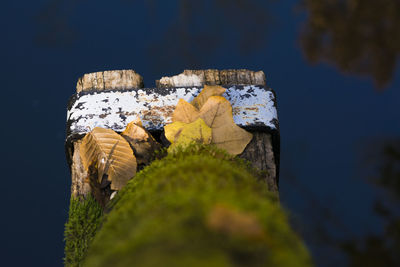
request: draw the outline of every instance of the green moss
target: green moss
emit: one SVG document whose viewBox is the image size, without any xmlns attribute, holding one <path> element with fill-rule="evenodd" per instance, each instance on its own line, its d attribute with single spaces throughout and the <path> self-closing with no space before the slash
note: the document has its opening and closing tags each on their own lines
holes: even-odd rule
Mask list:
<svg viewBox="0 0 400 267">
<path fill-rule="evenodd" d="M 311 260 L 305 247 L 289 226 L 286 215 L 268 191 L 266 185 L 258 181 L 248 166 L 241 161 L 231 159 L 228 155 L 211 147 L 191 146 L 184 150 L 156 161 L 144 169 L 121 190 L 112 204 L 113 208 L 106 217 L 102 227 L 95 237 L 86 257 L 84 266 L 293 266 L 311 266 Z"/>
<path fill-rule="evenodd" d="M 65 225 L 65 230 L 64 234 L 65 238 L 65 256 L 64 260 L 65 266 L 81 266 L 81 263 L 92 240 L 98 229 L 101 220 L 102 212 L 102 208 L 91 195 L 84 199 L 72 198 L 70 199 L 69 216 L 67 223 Z"/>
</svg>

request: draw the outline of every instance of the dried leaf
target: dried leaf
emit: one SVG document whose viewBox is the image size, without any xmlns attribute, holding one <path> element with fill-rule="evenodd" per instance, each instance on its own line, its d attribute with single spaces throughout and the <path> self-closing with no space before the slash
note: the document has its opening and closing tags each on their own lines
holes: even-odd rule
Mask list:
<svg viewBox="0 0 400 267">
<path fill-rule="evenodd" d="M 153 137 L 148 131 L 143 128 L 140 119 L 129 123 L 126 128 L 121 134 L 129 143 L 136 157 L 137 164 L 149 164 L 153 157 L 155 151 L 161 148 L 161 146 Z"/>
<path fill-rule="evenodd" d="M 228 100 L 221 96 L 211 96 L 203 106 L 200 111 L 200 116 L 204 121 L 212 130 L 212 143 L 218 147 L 224 149 L 230 154 L 235 155 L 242 153 L 245 148 L 252 138 L 252 134 L 246 131 L 235 124 L 232 114 L 232 108 Z"/>
<path fill-rule="evenodd" d="M 143 127 L 142 121 L 141 121 L 140 117 L 136 117 L 131 123 L 133 123 L 141 127 Z"/>
<path fill-rule="evenodd" d="M 200 93 L 191 103 L 193 106 L 199 110 L 201 109 L 204 104 L 205 104 L 209 97 L 214 96 L 220 96 L 224 93 L 225 93 L 226 90 L 227 89 L 220 86 L 215 85 L 209 86 L 211 85 L 205 85 L 203 89 Z"/>
<path fill-rule="evenodd" d="M 196 120 L 199 116 L 199 112 L 194 106 L 183 99 L 180 99 L 173 113 L 172 118 L 172 122 L 178 122 L 190 123 Z"/>
<path fill-rule="evenodd" d="M 126 185 L 127 181 L 135 175 L 137 166 L 136 160 L 130 147 L 128 142 L 113 130 L 96 127 L 84 137 L 80 146 L 80 151 L 83 165 L 87 171 L 89 166 L 96 162 L 98 166 L 109 165 L 108 168 L 101 167 L 101 171 L 108 173 L 108 180 L 111 181 L 111 190 L 119 190 Z"/>
<path fill-rule="evenodd" d="M 169 153 L 173 151 L 178 147 L 184 147 L 188 145 L 193 142 L 196 142 L 206 144 L 210 144 L 212 135 L 211 128 L 206 125 L 204 121 L 199 117 L 197 120 L 191 123 L 175 122 L 165 126 L 164 129 L 166 138 L 171 142 L 171 146 L 168 149 Z"/>
<path fill-rule="evenodd" d="M 199 117 L 203 119 L 206 125 L 212 129 L 212 142 L 218 147 L 224 149 L 230 154 L 235 155 L 242 153 L 245 148 L 252 138 L 252 134 L 246 131 L 235 124 L 232 114 L 232 108 L 228 100 L 221 96 L 227 90 L 220 86 L 207 86 L 207 84 L 197 97 L 190 104 L 184 100 L 180 99 L 173 114 L 172 120 L 172 124 L 165 126 L 165 137 L 176 147 L 183 130 L 191 123 L 199 119 Z M 198 131 L 192 129 L 192 131 L 186 130 L 180 142 L 184 145 L 191 141 L 195 141 L 198 137 Z"/>
</svg>

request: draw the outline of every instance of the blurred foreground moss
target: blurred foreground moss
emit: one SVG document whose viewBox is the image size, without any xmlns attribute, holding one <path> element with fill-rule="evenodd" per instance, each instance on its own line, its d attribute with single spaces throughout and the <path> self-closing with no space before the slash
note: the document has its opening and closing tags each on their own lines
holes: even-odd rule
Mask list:
<svg viewBox="0 0 400 267">
<path fill-rule="evenodd" d="M 254 171 L 243 161 L 234 159 L 223 152 L 209 146 L 194 145 L 167 157 L 155 161 L 136 175 L 118 194 L 110 204 L 111 212 L 104 217 L 102 227 L 96 235 L 88 251 L 83 266 L 286 266 L 311 266 L 311 259 L 304 245 L 291 229 L 286 216 L 273 195 L 267 190 L 267 186 L 256 179 Z"/>
</svg>

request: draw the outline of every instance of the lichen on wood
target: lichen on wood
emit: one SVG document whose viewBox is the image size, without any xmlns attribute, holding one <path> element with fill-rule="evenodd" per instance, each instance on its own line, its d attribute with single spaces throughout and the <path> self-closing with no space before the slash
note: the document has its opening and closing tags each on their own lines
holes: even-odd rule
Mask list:
<svg viewBox="0 0 400 267">
<path fill-rule="evenodd" d="M 95 127 L 99 127 L 108 128 L 119 132 L 123 130 L 129 122 L 139 117 L 142 121 L 144 127 L 148 130 L 161 130 L 164 125 L 171 122 L 172 114 L 179 99 L 183 99 L 190 103 L 201 91 L 203 86 L 199 87 L 175 87 L 159 89 L 155 88 L 147 88 L 130 90 L 102 91 L 96 91 L 79 94 L 71 98 L 67 114 L 67 138 L 73 138 L 79 135 L 87 133 Z M 273 129 L 278 129 L 278 120 L 275 96 L 272 90 L 266 86 L 248 85 L 233 85 L 226 86 L 227 90 L 223 95 L 232 105 L 235 123 L 242 127 L 263 127 Z"/>
</svg>

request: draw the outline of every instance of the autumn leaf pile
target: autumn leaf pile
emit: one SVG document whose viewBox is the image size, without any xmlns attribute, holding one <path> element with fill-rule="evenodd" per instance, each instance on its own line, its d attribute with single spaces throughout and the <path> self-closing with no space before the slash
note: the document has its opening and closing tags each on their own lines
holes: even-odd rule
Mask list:
<svg viewBox="0 0 400 267">
<path fill-rule="evenodd" d="M 172 119 L 173 123 L 169 124 L 164 127 L 166 138 L 172 143 L 169 148 L 169 152 L 173 151 L 179 146 L 184 147 L 194 141 L 205 144 L 214 144 L 219 148 L 226 150 L 229 154 L 236 155 L 241 154 L 252 138 L 252 134 L 237 126 L 233 120 L 232 109 L 230 102 L 222 96 L 226 89 L 220 86 L 208 86 L 206 85 L 199 95 L 190 103 L 182 99 L 180 99 L 173 114 Z"/>
<path fill-rule="evenodd" d="M 237 126 L 233 119 L 232 108 L 228 100 L 222 96 L 226 89 L 219 86 L 205 86 L 199 95 L 190 103 L 184 100 L 180 99 L 173 113 L 172 122 L 164 127 L 165 136 L 171 144 L 168 149 L 168 153 L 174 153 L 178 147 L 184 148 L 194 142 L 205 144 L 214 144 L 219 148 L 226 150 L 230 155 L 238 155 L 243 151 L 252 138 L 252 134 Z M 162 147 L 144 127 L 139 119 L 128 124 L 125 130 L 120 134 L 110 129 L 96 127 L 83 138 L 79 148 L 83 167 L 91 176 L 94 172 L 97 177 L 89 177 L 101 188 L 106 188 L 109 184 L 111 190 L 119 190 L 127 184 L 128 180 L 135 176 L 139 165 L 148 165 L 153 158 L 155 151 Z"/>
</svg>

